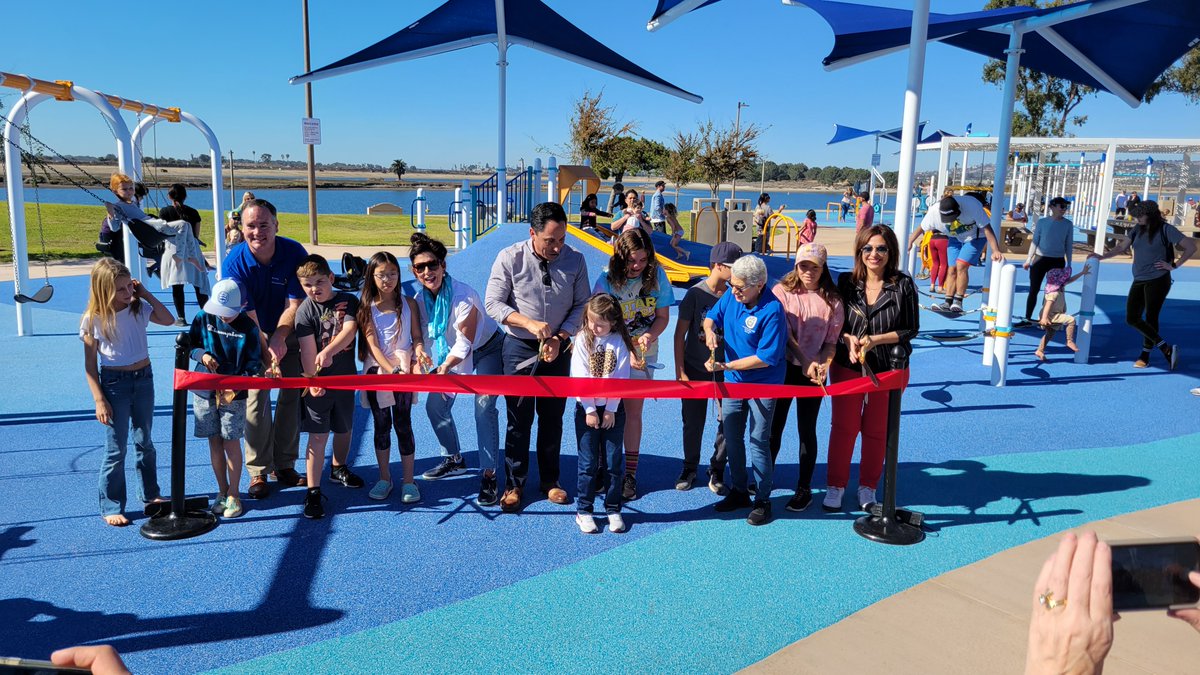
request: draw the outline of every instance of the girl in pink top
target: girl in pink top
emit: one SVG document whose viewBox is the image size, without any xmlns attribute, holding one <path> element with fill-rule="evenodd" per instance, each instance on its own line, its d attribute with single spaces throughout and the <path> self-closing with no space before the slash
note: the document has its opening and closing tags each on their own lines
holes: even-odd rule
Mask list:
<svg viewBox="0 0 1200 675">
<path fill-rule="evenodd" d="M 801 245 L 814 242 L 817 231 L 817 223 L 816 221 L 817 215 L 815 210 L 811 209 L 807 211 L 805 219 L 801 225 L 798 236 L 798 244 Z"/>
<path fill-rule="evenodd" d="M 861 192 L 859 196 L 860 200 L 860 204 L 856 216 L 856 231 L 860 231 L 864 229 L 869 228 L 873 225 L 874 209 L 871 203 L 870 193 L 866 192 Z"/>
<path fill-rule="evenodd" d="M 844 323 L 842 301 L 826 264 L 827 253 L 823 244 L 807 243 L 798 248 L 796 268 L 787 274 L 772 290 L 783 306 L 788 332 L 786 384 L 816 387 L 823 385 Z M 796 416 L 799 439 L 799 475 L 795 495 L 785 507 L 791 511 L 804 511 L 811 502 L 811 481 L 817 453 L 816 425 L 822 397 L 796 397 Z M 777 459 L 792 399 L 778 399 L 774 413 L 770 443 L 773 462 Z"/>
</svg>

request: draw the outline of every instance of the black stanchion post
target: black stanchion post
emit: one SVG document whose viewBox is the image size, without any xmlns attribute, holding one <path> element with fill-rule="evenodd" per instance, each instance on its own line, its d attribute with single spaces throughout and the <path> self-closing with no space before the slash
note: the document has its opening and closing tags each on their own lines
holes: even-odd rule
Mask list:
<svg viewBox="0 0 1200 675">
<path fill-rule="evenodd" d="M 886 447 L 884 497 L 882 508 L 873 505 L 871 514 L 857 519 L 854 524 L 855 531 L 861 536 L 878 542 L 896 545 L 910 545 L 923 541 L 925 535 L 920 525 L 922 518 L 919 514 L 902 510 L 898 516 L 896 505 L 896 482 L 902 389 L 894 389 L 889 392 L 888 427 Z M 891 366 L 894 371 L 907 368 L 907 356 L 902 348 L 898 345 L 891 350 Z"/>
<path fill-rule="evenodd" d="M 173 393 L 172 411 L 171 458 L 171 498 L 169 510 L 153 517 L 141 527 L 141 534 L 146 538 L 158 540 L 174 540 L 194 537 L 208 532 L 218 526 L 217 518 L 200 503 L 190 509 L 185 494 L 187 407 L 187 390 L 175 389 Z M 189 364 L 190 339 L 186 331 L 177 336 L 175 369 L 186 370 Z"/>
</svg>

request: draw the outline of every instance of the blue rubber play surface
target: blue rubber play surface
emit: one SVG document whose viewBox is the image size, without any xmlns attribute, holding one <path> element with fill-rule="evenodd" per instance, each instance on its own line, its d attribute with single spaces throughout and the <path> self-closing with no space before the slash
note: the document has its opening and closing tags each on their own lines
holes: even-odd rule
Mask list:
<svg viewBox="0 0 1200 675">
<path fill-rule="evenodd" d="M 1168 373 L 1158 353 L 1147 370 L 1131 368 L 1140 340 L 1123 322 L 1129 264 L 1109 261 L 1101 267 L 1091 364 L 1076 365 L 1058 337 L 1041 364 L 1032 357 L 1039 332 L 1023 330 L 1014 337 L 1006 388 L 991 387 L 990 370 L 980 365 L 982 337 L 947 343 L 932 338 L 977 332 L 978 315 L 952 319 L 924 311 L 903 406 L 898 502 L 927 513 L 928 540 L 902 549 L 870 542 L 852 532 L 853 513 L 825 514 L 816 504 L 798 515 L 783 509 L 797 477 L 796 431 L 789 425 L 776 472 L 773 523 L 756 529 L 744 523 L 745 513 L 715 514 L 708 489 L 673 490 L 681 464 L 679 403 L 647 400 L 637 500 L 626 505 L 627 533 L 583 536 L 574 525 L 574 507 L 533 500 L 518 516 L 475 506 L 478 473 L 421 483 L 421 503 L 373 502 L 364 491 L 326 485 L 328 517 L 314 522 L 300 517 L 303 489 L 276 491 L 205 536 L 177 542 L 149 542 L 134 528 L 108 528 L 98 516 L 96 486 L 103 441 L 83 376 L 77 320 L 86 300 L 86 277 L 58 278 L 53 301 L 34 310 L 35 337 L 16 338 L 11 284 L 0 284 L 0 328 L 5 382 L 0 398 L 0 654 L 44 658 L 56 647 L 88 643 L 116 645 L 135 672 L 375 672 L 401 669 L 414 672 L 730 672 L 750 664 L 891 594 L 1009 547 L 1093 520 L 1197 496 L 1194 472 L 1200 398 L 1188 395 L 1200 375 L 1200 348 L 1186 338 L 1200 331 L 1200 269 L 1180 270 L 1163 314 L 1163 334 L 1183 343 L 1181 368 Z M 155 328 L 149 336 L 157 389 L 155 427 L 160 483 L 169 488 L 171 374 L 174 331 Z M 526 227 L 513 225 L 449 259 L 451 274 L 481 291 L 498 250 L 527 236 Z M 186 475 L 189 495 L 212 494 L 216 488 L 204 440 L 189 438 Z M 369 486 L 377 479 L 368 413 L 359 409 L 351 460 Z M 418 474 L 436 464 L 438 451 L 422 405 L 414 408 Z M 464 400 L 454 409 L 470 467 L 478 466 L 470 404 Z M 573 496 L 576 466 L 572 421 L 567 417 L 562 460 L 563 482 Z M 824 405 L 819 430 L 821 446 L 814 486 L 824 486 L 829 404 Z M 606 262 L 602 253 L 584 248 L 593 279 Z M 1078 311 L 1078 287 L 1070 287 L 1068 308 Z M 671 350 L 663 348 L 660 358 L 671 373 Z"/>
</svg>

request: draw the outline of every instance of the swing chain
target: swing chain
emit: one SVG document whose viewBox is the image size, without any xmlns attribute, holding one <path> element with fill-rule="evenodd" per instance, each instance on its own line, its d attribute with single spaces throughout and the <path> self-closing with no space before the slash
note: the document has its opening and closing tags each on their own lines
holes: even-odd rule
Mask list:
<svg viewBox="0 0 1200 675">
<path fill-rule="evenodd" d="M 40 198 L 40 191 L 36 169 L 32 160 L 32 154 L 22 149 L 20 155 L 29 169 L 34 190 L 36 212 L 40 245 L 42 255 L 41 259 L 45 284 L 49 286 L 48 255 L 44 233 L 44 229 Z M 25 122 L 22 126 L 21 131 L 27 139 L 31 139 L 30 126 L 31 121 L 27 113 Z"/>
</svg>

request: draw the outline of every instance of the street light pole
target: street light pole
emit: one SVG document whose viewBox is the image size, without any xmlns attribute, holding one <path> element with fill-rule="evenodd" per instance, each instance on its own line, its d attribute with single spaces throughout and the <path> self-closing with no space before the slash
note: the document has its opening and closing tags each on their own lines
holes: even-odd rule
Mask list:
<svg viewBox="0 0 1200 675">
<path fill-rule="evenodd" d="M 315 184 L 315 159 L 314 144 L 307 143 L 307 184 L 310 237 L 310 242 L 313 246 L 318 244 L 317 210 Z M 309 40 L 308 0 L 302 0 L 303 35 L 304 47 L 304 67 L 306 73 L 311 71 Z M 312 82 L 305 82 L 305 94 L 306 118 L 313 118 L 312 88 Z"/>
<path fill-rule="evenodd" d="M 735 119 L 735 129 L 734 144 L 735 160 L 740 146 L 740 112 L 743 107 L 749 107 L 746 103 L 739 101 L 737 104 L 737 111 Z M 736 194 L 737 172 L 735 171 L 732 179 L 731 194 L 731 201 L 736 199 Z"/>
</svg>

